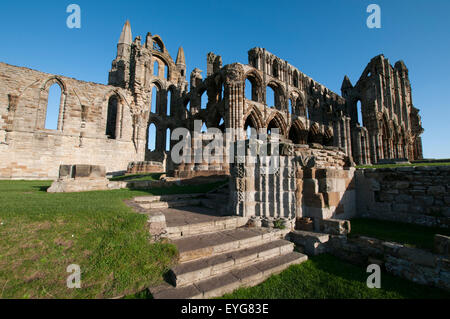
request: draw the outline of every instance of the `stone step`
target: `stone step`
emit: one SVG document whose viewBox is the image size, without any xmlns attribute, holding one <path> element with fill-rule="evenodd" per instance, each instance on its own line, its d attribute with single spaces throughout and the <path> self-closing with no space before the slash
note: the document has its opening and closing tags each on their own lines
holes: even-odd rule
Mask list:
<svg viewBox="0 0 450 319">
<path fill-rule="evenodd" d="M 195 206 L 199 205 L 203 202 L 202 201 L 201 199 L 191 198 L 192 199 L 186 198 L 188 199 L 183 199 L 166 201 L 144 202 L 140 202 L 139 204 L 142 208 L 147 209 L 162 209 L 178 207 Z"/>
<path fill-rule="evenodd" d="M 250 248 L 243 249 L 191 262 L 181 264 L 173 268 L 170 272 L 170 280 L 173 285 L 177 287 L 185 286 L 203 280 L 223 274 L 232 270 L 240 269 L 259 262 L 278 256 L 288 254 L 294 250 L 294 244 L 285 240 L 277 240 L 268 243 Z"/>
<path fill-rule="evenodd" d="M 211 194 L 207 194 L 204 196 L 208 199 L 216 201 L 220 201 L 216 204 L 226 204 L 229 200 L 230 197 L 228 193 L 209 193 Z"/>
<path fill-rule="evenodd" d="M 217 216 L 222 216 L 229 215 L 230 210 L 229 207 L 229 199 L 228 197 L 225 199 L 201 199 L 201 205 L 204 207 L 209 208 L 213 210 Z"/>
<path fill-rule="evenodd" d="M 225 231 L 175 240 L 172 242 L 177 246 L 180 255 L 179 258 L 180 263 L 197 260 L 203 258 L 208 258 L 214 256 L 241 249 L 253 247 L 279 239 L 284 239 L 289 232 L 288 230 L 249 228 L 240 228 L 237 229 Z"/>
<path fill-rule="evenodd" d="M 145 196 L 135 197 L 134 200 L 137 203 L 149 203 L 156 202 L 173 201 L 196 198 L 204 197 L 206 195 L 202 193 L 198 193 L 196 194 L 177 194 L 171 195 L 151 196 Z"/>
<path fill-rule="evenodd" d="M 233 230 L 244 226 L 248 223 L 248 218 L 246 218 L 235 216 L 231 216 L 229 217 L 222 217 L 218 219 L 197 223 L 192 223 L 176 226 L 168 226 L 166 229 L 167 233 L 167 237 L 172 240 L 191 237 L 201 235 L 203 235 L 226 230 Z"/>
<path fill-rule="evenodd" d="M 279 273 L 286 269 L 293 264 L 300 264 L 306 261 L 308 257 L 300 253 L 292 252 L 291 253 L 266 260 L 241 269 L 234 270 L 226 274 L 222 275 L 193 284 L 178 288 L 166 286 L 162 289 L 151 290 L 154 299 L 192 299 L 213 298 L 222 296 L 225 294 L 230 293 L 239 288 L 256 286 L 274 274 Z"/>
</svg>

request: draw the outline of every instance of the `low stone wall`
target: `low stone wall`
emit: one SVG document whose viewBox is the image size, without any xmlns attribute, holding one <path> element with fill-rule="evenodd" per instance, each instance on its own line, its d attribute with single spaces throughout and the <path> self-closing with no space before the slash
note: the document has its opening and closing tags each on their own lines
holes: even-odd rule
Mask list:
<svg viewBox="0 0 450 319">
<path fill-rule="evenodd" d="M 436 235 L 435 246 L 435 253 L 419 249 L 411 248 L 399 244 L 361 236 L 359 237 L 349 238 L 345 235 L 336 235 L 307 231 L 301 231 L 297 230 L 292 232 L 288 235 L 289 240 L 296 244 L 299 250 L 311 256 L 328 253 L 348 262 L 365 267 L 372 264 L 377 264 L 384 268 L 387 272 L 392 274 L 420 284 L 429 285 L 448 290 L 450 290 L 450 264 L 448 250 L 450 242 L 450 238 L 442 235 Z"/>
<path fill-rule="evenodd" d="M 345 236 L 335 236 L 331 235 L 327 245 L 327 252 L 349 262 L 366 266 L 373 264 L 378 264 L 383 267 L 387 272 L 420 284 L 429 285 L 448 290 L 450 290 L 450 261 L 447 256 L 435 254 L 424 250 L 406 247 L 400 244 L 382 241 L 377 239 L 365 237 L 349 238 Z"/>
<path fill-rule="evenodd" d="M 418 224 L 427 226 L 450 227 L 450 166 L 427 166 L 423 167 L 408 167 L 373 169 L 361 169 L 356 171 L 357 209 L 361 216 L 372 218 Z"/>
<path fill-rule="evenodd" d="M 128 164 L 127 170 L 127 174 L 139 174 L 158 173 L 164 173 L 165 171 L 163 163 L 159 162 L 147 161 L 144 161 L 140 162 L 132 162 Z"/>
<path fill-rule="evenodd" d="M 104 166 L 92 165 L 61 165 L 59 169 L 59 176 L 58 181 L 57 179 L 46 192 L 53 193 L 82 192 L 86 191 L 103 190 L 108 190 L 109 181 L 106 177 L 106 170 Z"/>
</svg>

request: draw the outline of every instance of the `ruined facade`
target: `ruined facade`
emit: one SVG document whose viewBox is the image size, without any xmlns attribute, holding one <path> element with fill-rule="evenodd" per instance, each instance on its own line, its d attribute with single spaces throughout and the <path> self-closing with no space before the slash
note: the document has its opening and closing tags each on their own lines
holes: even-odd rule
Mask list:
<svg viewBox="0 0 450 319">
<path fill-rule="evenodd" d="M 131 27 L 128 21 L 123 28 L 117 47 L 117 56 L 112 64 L 108 85 L 90 83 L 0 63 L 0 179 L 15 178 L 45 179 L 58 177 L 59 165 L 67 164 L 105 165 L 109 173 L 126 171 L 130 162 L 147 163 L 163 163 L 164 170 L 183 176 L 183 172 L 206 171 L 229 172 L 228 164 L 218 163 L 184 164 L 176 166 L 170 161 L 169 152 L 174 142 L 168 138 L 175 128 L 182 127 L 194 130 L 194 120 L 200 120 L 206 127 L 242 129 L 239 139 L 245 139 L 248 127 L 271 130 L 278 127 L 283 139 L 290 140 L 296 144 L 312 144 L 337 147 L 358 164 L 375 163 L 382 159 L 405 158 L 413 160 L 423 157 L 420 135 L 422 131 L 420 117 L 412 102 L 408 71 L 403 62 L 397 62 L 393 68 L 383 56 L 378 56 L 371 61 L 354 87 L 346 77 L 342 87 L 342 97 L 312 79 L 293 66 L 262 48 L 250 49 L 248 64 L 234 63 L 223 67 L 221 57 L 212 53 L 207 54 L 207 73 L 195 68 L 187 81 L 185 53 L 180 46 L 175 62 L 159 36 L 148 33 L 143 44 L 140 36 L 132 40 Z M 55 129 L 47 129 L 47 103 L 49 91 L 52 85 L 59 85 L 61 92 L 59 114 Z M 357 101 L 361 101 L 363 122 L 357 117 Z M 268 91 L 273 91 L 273 101 L 268 99 Z"/>
</svg>

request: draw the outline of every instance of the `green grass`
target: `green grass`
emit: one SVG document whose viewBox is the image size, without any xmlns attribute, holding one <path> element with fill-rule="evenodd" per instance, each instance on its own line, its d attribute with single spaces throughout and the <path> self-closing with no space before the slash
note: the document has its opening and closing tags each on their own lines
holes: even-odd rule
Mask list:
<svg viewBox="0 0 450 319">
<path fill-rule="evenodd" d="M 388 168 L 407 167 L 415 167 L 434 166 L 449 166 L 450 162 L 446 162 L 442 163 L 437 162 L 435 163 L 423 163 L 403 164 L 390 164 L 370 165 L 359 165 L 355 167 L 359 169 L 364 168 Z"/>
<path fill-rule="evenodd" d="M 450 298 L 450 293 L 436 288 L 419 285 L 383 272 L 381 278 L 381 289 L 369 289 L 366 284 L 367 279 L 370 274 L 366 273 L 366 269 L 349 264 L 329 255 L 322 255 L 313 257 L 303 264 L 292 266 L 280 274 L 271 277 L 260 285 L 250 288 L 243 288 L 222 297 L 226 299 L 412 299 L 417 298 L 421 299 Z"/>
<path fill-rule="evenodd" d="M 50 194 L 45 192 L 52 182 L 32 181 L 0 181 L 0 298 L 107 298 L 136 293 L 151 285 L 160 283 L 165 271 L 170 268 L 177 253 L 175 246 L 164 243 L 150 244 L 145 216 L 133 212 L 123 201 L 137 196 L 199 192 L 209 191 L 222 183 L 191 186 L 177 186 L 146 191 L 120 190 L 62 194 Z M 66 282 L 68 275 L 66 268 L 73 263 L 81 266 L 82 274 L 82 289 L 67 289 Z"/>
<path fill-rule="evenodd" d="M 407 246 L 431 250 L 433 249 L 435 234 L 440 234 L 450 236 L 450 229 L 434 228 L 411 224 L 397 222 L 360 218 L 351 219 L 351 232 L 350 236 L 363 236 L 372 237 L 387 241 L 391 241 L 407 245 Z"/>
<path fill-rule="evenodd" d="M 114 177 L 109 180 L 113 181 L 158 181 L 160 178 L 164 173 L 151 173 L 149 174 L 141 174 L 123 175 Z"/>
</svg>

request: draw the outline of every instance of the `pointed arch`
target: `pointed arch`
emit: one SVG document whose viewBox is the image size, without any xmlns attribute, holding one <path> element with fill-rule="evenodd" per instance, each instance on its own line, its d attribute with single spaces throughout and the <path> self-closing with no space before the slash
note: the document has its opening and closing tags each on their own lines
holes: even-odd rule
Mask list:
<svg viewBox="0 0 450 319">
<path fill-rule="evenodd" d="M 64 120 L 66 108 L 67 87 L 62 79 L 56 76 L 52 76 L 44 82 L 41 87 L 39 99 L 39 112 L 37 112 L 37 129 L 41 128 L 62 131 L 64 126 Z M 56 84 L 59 87 L 55 87 Z"/>
<path fill-rule="evenodd" d="M 278 128 L 280 136 L 286 136 L 287 128 L 287 126 L 282 115 L 278 112 L 277 112 L 271 116 L 266 123 L 267 123 L 266 127 L 268 131 L 271 131 L 271 129 L 276 128 Z"/>
<path fill-rule="evenodd" d="M 166 115 L 168 116 L 172 116 L 173 114 L 174 96 L 175 88 L 174 86 L 170 86 L 167 93 L 167 100 Z"/>
<path fill-rule="evenodd" d="M 152 38 L 153 42 L 152 47 L 153 50 L 163 53 L 165 52 L 165 45 L 162 39 L 159 35 L 154 35 Z"/>
<path fill-rule="evenodd" d="M 160 68 L 159 61 L 155 60 L 153 64 L 153 75 L 157 77 L 159 77 L 160 73 Z"/>
<path fill-rule="evenodd" d="M 264 127 L 266 127 L 265 126 L 261 112 L 255 107 L 252 107 L 247 113 L 244 117 L 244 129 L 247 129 L 248 125 L 258 130 Z"/>
<path fill-rule="evenodd" d="M 292 75 L 292 85 L 297 88 L 299 87 L 299 78 L 297 70 L 294 70 L 293 74 Z"/>
<path fill-rule="evenodd" d="M 320 131 L 319 125 L 317 123 L 313 123 L 310 128 L 308 135 L 308 143 L 312 143 L 323 144 L 323 137 Z"/>
<path fill-rule="evenodd" d="M 44 128 L 51 130 L 57 130 L 59 126 L 59 113 L 61 104 L 62 94 L 62 90 L 59 84 L 55 83 L 51 85 L 48 91 L 48 95 L 46 109 L 46 114 Z"/>
<path fill-rule="evenodd" d="M 245 79 L 245 95 L 248 100 L 251 100 L 257 102 L 262 102 L 262 90 L 263 86 L 262 84 L 263 82 L 260 76 L 256 71 L 252 70 L 247 73 L 246 73 L 244 77 Z"/>
<path fill-rule="evenodd" d="M 156 144 L 157 128 L 155 123 L 154 122 L 150 122 L 148 126 L 147 133 L 147 149 L 151 151 L 155 151 L 156 149 Z"/>
<path fill-rule="evenodd" d="M 162 85 L 159 81 L 155 81 L 151 83 L 151 87 L 150 106 L 150 112 L 156 114 L 162 113 L 161 112 L 161 103 Z"/>
<path fill-rule="evenodd" d="M 285 98 L 284 89 L 283 85 L 280 84 L 274 81 L 272 81 L 267 84 L 266 91 L 266 105 L 270 107 L 273 106 L 277 109 L 281 110 L 285 108 L 284 106 Z M 272 96 L 271 91 L 273 91 L 273 105 L 269 104 L 272 103 L 270 100 Z"/>
<path fill-rule="evenodd" d="M 325 132 L 323 138 L 323 145 L 326 146 L 333 146 L 334 142 L 334 138 L 332 129 L 329 127 L 328 126 L 325 130 Z"/>
<path fill-rule="evenodd" d="M 289 136 L 288 138 L 295 144 L 307 144 L 308 132 L 305 127 L 303 123 L 299 120 L 297 119 L 291 126 L 289 130 Z"/>
</svg>

